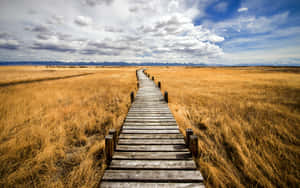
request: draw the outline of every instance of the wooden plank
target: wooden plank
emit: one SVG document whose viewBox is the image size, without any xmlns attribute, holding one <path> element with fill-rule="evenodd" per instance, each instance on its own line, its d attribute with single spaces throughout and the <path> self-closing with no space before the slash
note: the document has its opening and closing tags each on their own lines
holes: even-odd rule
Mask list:
<svg viewBox="0 0 300 188">
<path fill-rule="evenodd" d="M 161 112 L 163 113 L 157 112 L 153 112 L 149 113 L 145 112 L 130 112 L 126 115 L 131 116 L 162 116 L 160 115 L 165 116 L 172 116 L 173 118 L 173 114 L 169 112 Z"/>
<path fill-rule="evenodd" d="M 149 101 L 143 100 L 136 100 L 133 105 L 133 106 L 137 105 L 135 106 L 142 106 L 153 105 L 153 106 L 157 105 L 164 106 L 168 106 L 167 103 L 163 102 L 165 101 L 159 100 L 147 100 Z"/>
<path fill-rule="evenodd" d="M 140 105 L 146 104 L 144 105 L 151 104 L 149 105 L 156 104 L 167 105 L 162 98 L 158 99 L 157 95 L 156 97 L 144 97 L 144 99 L 136 97 L 136 99 L 134 103 L 135 104 L 142 104 Z"/>
<path fill-rule="evenodd" d="M 156 95 L 154 96 L 146 96 L 148 97 L 142 96 L 136 96 L 135 104 L 136 103 L 146 103 L 153 102 L 157 102 L 165 104 L 163 100 L 163 96 Z"/>
<path fill-rule="evenodd" d="M 152 182 L 173 182 L 171 181 L 178 182 L 203 182 L 203 178 L 201 174 L 198 170 L 106 170 L 102 180 L 126 181 L 135 181 Z"/>
<path fill-rule="evenodd" d="M 182 134 L 123 134 L 121 133 L 119 137 L 121 140 L 121 138 L 124 139 L 180 139 L 178 138 L 182 139 L 184 138 Z"/>
<path fill-rule="evenodd" d="M 167 107 L 169 106 L 165 105 L 155 104 L 153 105 L 132 105 L 133 110 L 136 109 L 151 110 L 167 110 Z"/>
<path fill-rule="evenodd" d="M 144 105 L 140 107 L 139 106 L 135 107 L 134 105 L 130 108 L 133 110 L 163 110 L 168 111 L 169 109 L 167 105 L 156 105 L 152 107 L 148 107 Z"/>
<path fill-rule="evenodd" d="M 117 145 L 116 151 L 146 151 L 150 152 L 161 151 L 168 151 L 173 152 L 177 151 L 177 152 L 181 151 L 185 151 L 187 152 L 189 151 L 187 147 L 184 145 Z"/>
<path fill-rule="evenodd" d="M 152 110 L 153 109 L 158 110 L 156 109 L 163 110 L 167 110 L 168 105 L 167 107 L 167 105 L 153 104 L 155 105 L 133 105 L 132 108 L 135 109 L 141 109 L 145 110 L 148 109 Z"/>
<path fill-rule="evenodd" d="M 152 101 L 146 101 L 138 100 L 134 102 L 132 106 L 155 106 L 157 105 L 166 107 L 168 106 L 167 103 L 166 103 L 163 101 L 156 101 L 150 100 Z"/>
<path fill-rule="evenodd" d="M 154 109 L 154 108 L 149 109 L 151 108 L 148 109 L 140 108 L 136 108 L 129 111 L 130 112 L 137 112 L 150 113 L 154 112 L 163 113 L 170 113 L 170 111 L 166 109 L 158 108 Z"/>
<path fill-rule="evenodd" d="M 174 118 L 172 114 L 168 113 L 170 114 L 155 114 L 145 113 L 135 114 L 131 113 L 127 115 L 127 117 L 134 118 L 134 117 L 147 118 L 163 117 L 166 118 Z"/>
<path fill-rule="evenodd" d="M 113 156 L 113 159 L 126 159 L 137 160 L 148 159 L 152 160 L 163 159 L 173 160 L 178 159 L 176 160 L 182 159 L 186 160 L 189 159 L 193 159 L 190 157 L 192 157 L 190 152 L 115 152 Z"/>
<path fill-rule="evenodd" d="M 173 120 L 175 119 L 171 116 L 167 117 L 159 116 L 145 117 L 139 117 L 141 116 L 135 117 L 127 116 L 126 120 L 137 119 L 147 120 L 150 119 L 150 120 L 155 119 L 171 120 L 175 121 Z"/>
<path fill-rule="evenodd" d="M 195 170 L 196 168 L 196 166 L 193 160 L 146 160 L 112 160 L 112 161 L 109 167 L 111 169 L 122 169 L 120 168 L 129 169 L 190 169 Z"/>
<path fill-rule="evenodd" d="M 150 123 L 152 122 L 148 123 L 134 122 L 126 122 L 125 121 L 124 126 L 126 125 L 141 126 L 177 126 L 177 124 L 173 122 L 160 122 Z"/>
<path fill-rule="evenodd" d="M 153 123 L 159 122 L 163 123 L 166 122 L 164 123 L 172 122 L 170 123 L 175 123 L 177 122 L 173 119 L 174 120 L 169 119 L 171 120 L 166 120 L 160 119 L 162 120 L 156 119 L 127 119 L 124 121 L 129 122 L 138 122 Z"/>
<path fill-rule="evenodd" d="M 202 183 L 153 183 L 135 182 L 110 182 L 104 181 L 102 182 L 101 183 L 101 188 L 205 188 L 204 184 Z"/>
<path fill-rule="evenodd" d="M 123 130 L 130 130 L 134 129 L 145 130 L 155 130 L 153 129 L 158 130 L 178 130 L 178 126 L 145 126 L 141 125 L 137 126 L 133 125 L 125 125 L 127 126 L 123 126 Z"/>
<path fill-rule="evenodd" d="M 178 134 L 181 132 L 178 130 L 145 130 L 147 131 L 143 130 L 122 130 L 122 133 L 133 134 Z"/>
<path fill-rule="evenodd" d="M 146 139 L 148 140 L 142 139 L 119 139 L 118 144 L 121 145 L 121 144 L 126 145 L 130 144 L 143 145 L 150 145 L 154 144 L 165 145 L 174 144 L 172 145 L 182 144 L 184 145 L 185 143 L 183 139 Z"/>
<path fill-rule="evenodd" d="M 141 113 L 171 113 L 170 110 L 162 109 L 130 109 L 129 113 L 130 112 Z"/>
</svg>

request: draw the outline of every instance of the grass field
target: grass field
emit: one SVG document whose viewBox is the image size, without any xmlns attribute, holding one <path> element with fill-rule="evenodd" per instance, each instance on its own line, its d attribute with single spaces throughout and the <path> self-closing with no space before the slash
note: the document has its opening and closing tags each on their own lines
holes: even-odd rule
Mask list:
<svg viewBox="0 0 300 188">
<path fill-rule="evenodd" d="M 232 68 L 194 68 L 164 67 L 150 68 L 146 71 L 157 80 L 162 81 L 162 91 L 169 91 L 169 105 L 182 131 L 191 127 L 199 139 L 200 158 L 196 159 L 202 173 L 206 180 L 206 187 L 298 187 L 300 183 L 300 85 L 300 68 L 294 68 L 248 67 Z"/>
<path fill-rule="evenodd" d="M 101 177 L 105 166 L 103 161 L 104 155 L 103 151 L 104 147 L 103 139 L 110 127 L 120 128 L 128 110 L 130 101 L 129 94 L 136 89 L 135 68 L 89 68 L 85 69 L 73 68 L 20 67 L 0 67 L 0 83 L 4 84 L 18 82 L 26 80 L 36 80 L 88 73 L 92 74 L 83 76 L 57 80 L 33 82 L 0 87 L 0 187 L 96 187 Z"/>
<path fill-rule="evenodd" d="M 55 67 L 49 68 L 41 66 L 3 66 L 5 67 L 0 67 L 0 86 L 5 84 L 5 85 L 17 83 L 21 82 L 41 80 L 55 78 L 59 78 L 69 76 L 92 73 L 96 71 L 98 69 L 94 68 L 75 68 L 59 67 Z"/>
</svg>

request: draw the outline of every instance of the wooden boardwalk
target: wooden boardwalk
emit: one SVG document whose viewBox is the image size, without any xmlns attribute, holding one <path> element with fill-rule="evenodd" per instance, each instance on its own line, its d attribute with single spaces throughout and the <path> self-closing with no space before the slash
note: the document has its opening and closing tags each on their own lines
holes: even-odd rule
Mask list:
<svg viewBox="0 0 300 188">
<path fill-rule="evenodd" d="M 135 187 L 148 188 L 153 187 L 158 188 L 162 187 L 167 188 L 174 188 L 178 187 L 182 188 L 189 187 L 204 187 L 203 178 L 199 170 L 197 170 L 190 151 L 185 144 L 183 135 L 179 131 L 177 124 L 165 101 L 159 89 L 152 80 L 145 75 L 141 69 L 137 73 L 139 80 L 139 89 L 125 121 L 119 136 L 119 140 L 109 166 L 106 170 L 100 185 L 101 188 L 124 188 L 137 188 Z"/>
</svg>

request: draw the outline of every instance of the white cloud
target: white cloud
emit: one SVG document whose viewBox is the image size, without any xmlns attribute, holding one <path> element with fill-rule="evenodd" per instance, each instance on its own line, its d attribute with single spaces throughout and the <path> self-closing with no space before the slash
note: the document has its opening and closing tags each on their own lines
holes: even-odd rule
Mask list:
<svg viewBox="0 0 300 188">
<path fill-rule="evenodd" d="M 237 10 L 239 12 L 244 12 L 248 11 L 248 8 L 246 7 L 242 7 Z"/>
<path fill-rule="evenodd" d="M 75 20 L 74 19 L 74 23 L 75 23 L 80 26 L 87 26 L 92 24 L 92 19 L 88 17 L 84 16 L 77 16 Z"/>
<path fill-rule="evenodd" d="M 11 50 L 15 50 L 19 48 L 19 42 L 15 40 L 10 40 L 0 39 L 0 48 L 2 49 Z"/>
<path fill-rule="evenodd" d="M 254 16 L 241 16 L 237 17 L 217 23 L 209 22 L 204 23 L 204 25 L 214 31 L 218 34 L 229 35 L 227 34 L 231 35 L 235 32 L 237 32 L 247 34 L 255 34 L 264 33 L 268 32 L 273 31 L 277 28 L 282 24 L 286 22 L 288 18 L 289 12 L 283 12 L 269 17 L 263 16 L 258 17 Z"/>
<path fill-rule="evenodd" d="M 113 1 L 114 0 L 83 0 L 83 3 L 87 5 L 92 7 L 98 5 L 100 5 L 104 3 L 107 5 L 111 4 Z"/>
<path fill-rule="evenodd" d="M 199 16 L 203 16 L 205 8 L 212 1 L 206 0 L 102 0 L 82 0 L 78 1 L 70 0 L 44 0 L 43 2 L 32 0 L 28 0 L 25 2 L 17 0 L 5 0 L 3 9 L 5 13 L 0 13 L 0 28 L 2 32 L 13 33 L 19 41 L 22 41 L 22 48 L 18 48 L 19 54 L 25 56 L 32 51 L 35 52 L 32 56 L 37 59 L 58 58 L 57 60 L 66 59 L 71 60 L 104 61 L 157 62 L 161 61 L 168 62 L 208 62 L 224 54 L 223 50 L 220 46 L 224 40 L 224 33 L 220 32 L 219 28 L 227 28 L 227 25 L 216 24 L 218 27 L 195 26 L 193 22 Z M 229 6 L 225 3 L 219 3 L 216 7 L 220 12 L 225 11 Z M 253 25 L 246 26 L 248 22 L 244 22 L 243 26 L 251 28 L 251 26 L 253 31 L 257 29 Z M 34 10 L 36 14 L 29 14 L 28 10 Z M 234 22 L 234 28 L 239 29 L 238 26 Z M 29 28 L 24 33 L 24 27 Z M 12 14 L 13 10 L 19 14 Z"/>
</svg>

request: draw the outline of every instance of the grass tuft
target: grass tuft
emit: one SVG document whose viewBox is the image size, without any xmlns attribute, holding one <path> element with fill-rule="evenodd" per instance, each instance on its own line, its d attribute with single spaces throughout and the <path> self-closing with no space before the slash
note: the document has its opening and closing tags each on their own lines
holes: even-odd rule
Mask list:
<svg viewBox="0 0 300 188">
<path fill-rule="evenodd" d="M 243 67 L 231 68 L 187 68 L 173 67 L 168 68 L 158 67 L 147 69 L 148 73 L 162 83 L 162 92 L 169 91 L 169 105 L 179 125 L 180 129 L 184 134 L 186 128 L 192 128 L 199 139 L 199 156 L 196 160 L 205 179 L 206 187 L 298 187 L 300 183 L 300 152 L 299 148 L 300 142 L 300 68 Z"/>
</svg>

